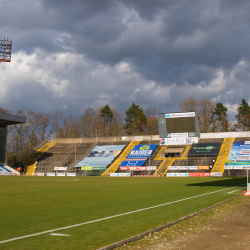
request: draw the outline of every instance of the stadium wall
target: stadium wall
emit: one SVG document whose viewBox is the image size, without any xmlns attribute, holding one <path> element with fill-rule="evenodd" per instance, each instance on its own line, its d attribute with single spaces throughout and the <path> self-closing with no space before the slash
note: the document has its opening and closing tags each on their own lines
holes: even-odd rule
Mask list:
<svg viewBox="0 0 250 250">
<path fill-rule="evenodd" d="M 128 136 L 108 137 L 102 137 L 76 138 L 53 138 L 51 139 L 51 143 L 80 143 L 92 143 L 96 142 L 105 143 L 120 142 L 125 141 L 123 142 L 130 141 L 151 141 L 160 140 L 159 135 L 143 135 L 141 136 Z M 224 138 L 235 138 L 246 137 L 250 137 L 250 131 L 245 131 L 247 132 L 229 132 L 209 133 L 200 133 L 200 138 L 203 139 Z"/>
<path fill-rule="evenodd" d="M 244 132 L 227 132 L 211 133 L 201 133 L 200 136 L 201 139 L 218 138 L 235 138 L 246 137 L 250 137 L 250 131 L 246 131 Z"/>
</svg>

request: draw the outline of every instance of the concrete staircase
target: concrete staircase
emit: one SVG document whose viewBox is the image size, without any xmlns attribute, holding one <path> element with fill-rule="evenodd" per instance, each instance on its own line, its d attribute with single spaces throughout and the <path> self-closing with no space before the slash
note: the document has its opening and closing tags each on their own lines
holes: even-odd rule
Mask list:
<svg viewBox="0 0 250 250">
<path fill-rule="evenodd" d="M 30 176 L 34 173 L 36 165 L 36 160 L 37 162 L 38 157 L 48 150 L 50 148 L 54 146 L 56 144 L 54 143 L 47 143 L 44 145 L 29 156 L 29 158 L 26 171 L 25 175 Z"/>
<path fill-rule="evenodd" d="M 236 138 L 224 138 L 223 143 L 221 146 L 221 148 L 214 166 L 212 170 L 212 172 L 218 173 L 219 171 L 223 176 L 225 164 L 227 160 L 233 143 L 235 139 Z"/>
<path fill-rule="evenodd" d="M 134 147 L 135 146 L 139 144 L 141 142 L 139 141 L 131 141 L 130 143 L 125 149 L 119 156 L 101 176 L 109 176 L 111 172 L 112 173 L 115 173 L 118 169 L 122 161 L 126 160 L 126 158 Z"/>
</svg>

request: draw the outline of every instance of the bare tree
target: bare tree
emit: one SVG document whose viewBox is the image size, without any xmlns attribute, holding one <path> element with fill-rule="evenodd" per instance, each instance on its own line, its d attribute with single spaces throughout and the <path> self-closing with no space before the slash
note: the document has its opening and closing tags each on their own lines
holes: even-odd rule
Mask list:
<svg viewBox="0 0 250 250">
<path fill-rule="evenodd" d="M 208 99 L 203 99 L 199 101 L 194 98 L 190 97 L 189 99 L 182 101 L 179 102 L 179 106 L 181 110 L 181 111 L 185 112 L 196 111 L 197 113 L 198 118 L 199 122 L 200 132 L 204 133 L 212 131 L 211 124 L 211 114 L 215 107 L 215 102 Z"/>
</svg>

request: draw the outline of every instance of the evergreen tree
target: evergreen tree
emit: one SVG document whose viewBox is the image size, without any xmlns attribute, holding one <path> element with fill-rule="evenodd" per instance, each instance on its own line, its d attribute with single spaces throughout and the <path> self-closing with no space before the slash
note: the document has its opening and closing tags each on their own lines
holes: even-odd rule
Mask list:
<svg viewBox="0 0 250 250">
<path fill-rule="evenodd" d="M 133 102 L 129 109 L 125 111 L 126 116 L 128 116 L 125 119 L 126 123 L 124 127 L 129 135 L 136 134 L 140 134 L 144 131 L 145 127 L 147 124 L 147 118 L 143 111 L 143 109 L 141 108 Z"/>
<path fill-rule="evenodd" d="M 249 104 L 244 100 L 246 99 L 242 99 L 242 101 L 239 105 L 238 110 L 237 108 L 238 113 L 239 114 L 235 115 L 236 119 L 237 119 L 238 127 L 242 129 L 242 131 L 245 131 L 250 129 L 250 108 Z"/>
<path fill-rule="evenodd" d="M 100 114 L 100 119 L 103 120 L 104 124 L 111 124 L 112 122 L 113 117 L 113 113 L 111 109 L 107 104 L 106 106 L 101 109 Z"/>
<path fill-rule="evenodd" d="M 227 108 L 221 103 L 217 103 L 215 108 L 212 112 L 211 117 L 212 131 L 214 132 L 218 131 L 219 132 L 226 132 L 228 131 L 229 125 L 227 118 Z"/>
</svg>

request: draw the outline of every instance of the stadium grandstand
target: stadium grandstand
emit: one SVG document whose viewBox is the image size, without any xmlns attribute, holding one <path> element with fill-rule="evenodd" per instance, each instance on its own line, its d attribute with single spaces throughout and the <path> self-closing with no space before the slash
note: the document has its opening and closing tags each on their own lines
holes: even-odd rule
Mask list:
<svg viewBox="0 0 250 250">
<path fill-rule="evenodd" d="M 6 165 L 7 153 L 7 149 L 6 151 L 7 145 L 7 126 L 17 124 L 21 124 L 26 122 L 26 118 L 24 117 L 17 116 L 13 115 L 3 114 L 0 113 L 0 175 L 20 175 L 20 172 Z"/>
<path fill-rule="evenodd" d="M 158 114 L 159 126 L 159 135 L 127 136 L 119 137 L 81 138 L 71 139 L 53 138 L 44 142 L 36 147 L 31 153 L 28 160 L 25 175 L 54 176 L 118 176 L 173 177 L 177 176 L 182 177 L 193 176 L 225 176 L 246 175 L 246 170 L 250 164 L 250 132 L 232 132 L 210 133 L 200 133 L 196 112 L 189 112 L 185 113 Z"/>
</svg>

